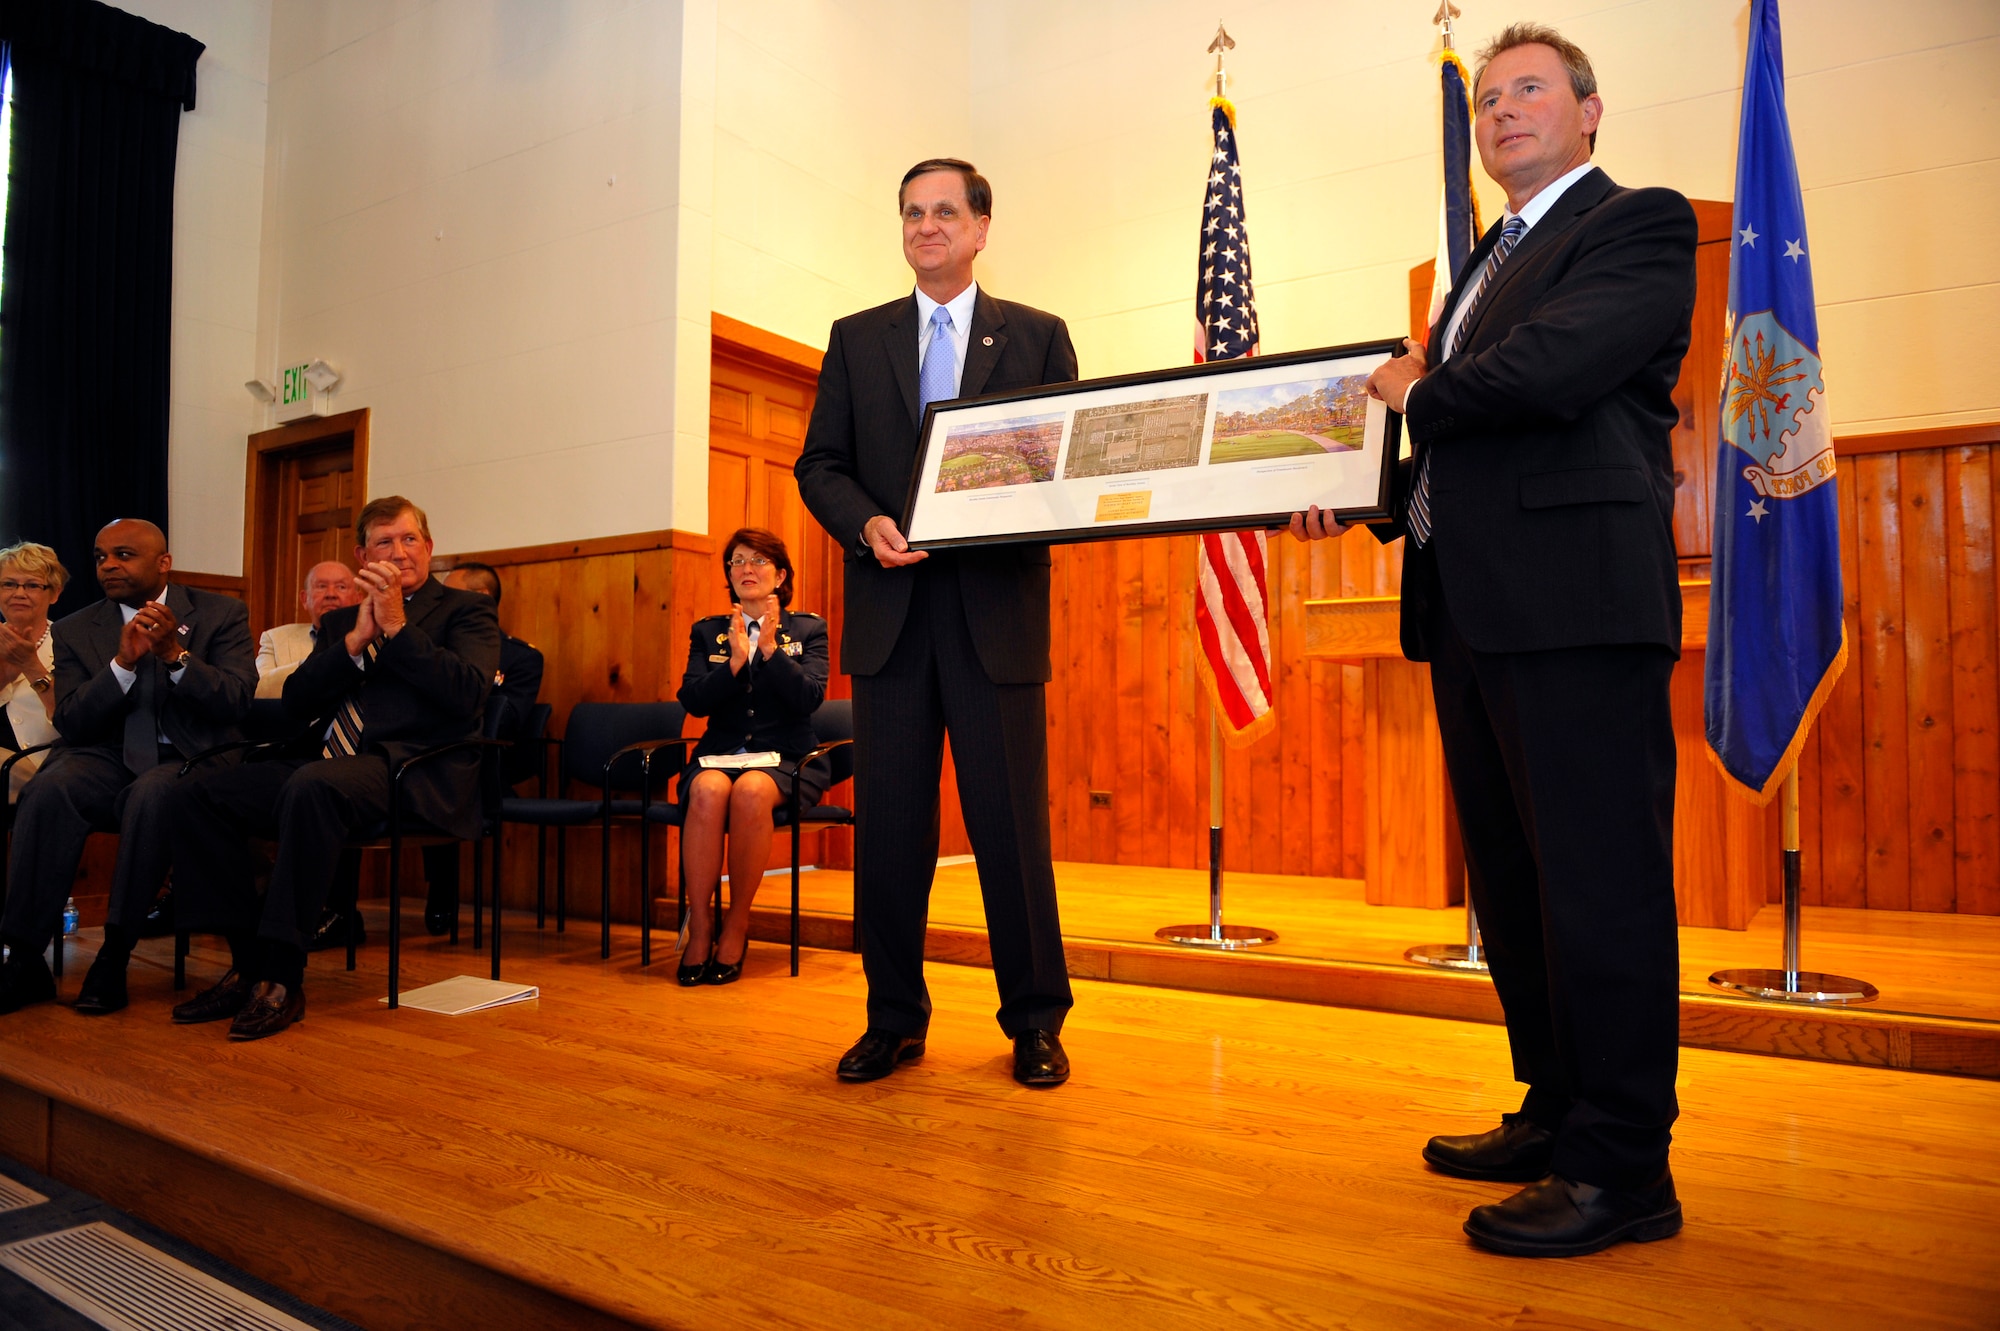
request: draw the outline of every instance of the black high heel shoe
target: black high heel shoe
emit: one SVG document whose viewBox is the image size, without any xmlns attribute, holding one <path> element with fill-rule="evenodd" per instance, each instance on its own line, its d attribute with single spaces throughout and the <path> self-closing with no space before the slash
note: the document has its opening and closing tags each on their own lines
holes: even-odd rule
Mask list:
<svg viewBox="0 0 2000 1331">
<path fill-rule="evenodd" d="M 747 957 L 747 938 L 743 954 L 737 963 L 732 964 L 720 962 L 719 957 L 713 955 L 704 970 L 702 979 L 705 984 L 717 986 L 731 984 L 740 978 L 743 968 L 743 962 Z"/>
<path fill-rule="evenodd" d="M 677 983 L 683 987 L 692 987 L 703 982 L 712 963 L 714 945 L 711 941 L 709 960 L 691 965 L 686 963 L 686 952 L 683 953 L 681 962 L 677 967 L 676 975 Z"/>
</svg>

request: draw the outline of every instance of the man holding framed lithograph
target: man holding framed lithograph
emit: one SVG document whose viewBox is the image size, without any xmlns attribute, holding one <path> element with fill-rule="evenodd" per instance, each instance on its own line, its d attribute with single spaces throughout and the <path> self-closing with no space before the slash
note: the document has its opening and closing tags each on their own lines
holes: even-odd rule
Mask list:
<svg viewBox="0 0 2000 1331">
<path fill-rule="evenodd" d="M 846 553 L 841 669 L 854 678 L 858 928 L 869 989 L 867 1031 L 838 1063 L 841 1081 L 875 1081 L 923 1054 L 931 1003 L 922 976 L 928 898 L 936 864 L 939 786 L 945 732 L 950 732 L 968 834 L 977 860 L 1000 999 L 999 1022 L 1015 1046 L 1014 1077 L 1027 1086 L 1057 1086 L 1070 1074 L 1058 1033 L 1072 1001 L 1057 911 L 1048 822 L 1045 685 L 1050 677 L 1049 554 L 1045 542 L 938 553 L 912 549 L 900 526 L 927 407 L 948 399 L 1075 380 L 1076 356 L 1060 318 L 980 292 L 971 272 L 990 227 L 991 187 L 967 161 L 934 158 L 911 167 L 899 189 L 904 254 L 917 278 L 914 294 L 837 321 L 830 333 L 812 417 L 796 473 L 804 503 Z"/>
</svg>

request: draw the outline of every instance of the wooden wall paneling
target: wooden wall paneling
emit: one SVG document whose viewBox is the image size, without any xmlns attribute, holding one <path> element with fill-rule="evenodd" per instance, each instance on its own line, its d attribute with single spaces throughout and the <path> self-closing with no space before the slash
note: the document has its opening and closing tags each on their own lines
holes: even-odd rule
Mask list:
<svg viewBox="0 0 2000 1331">
<path fill-rule="evenodd" d="M 1944 545 L 1949 561 L 1949 611 L 1950 629 L 1955 908 L 1961 912 L 2000 914 L 2000 635 L 1996 634 L 1997 609 L 1993 518 L 1995 486 L 1992 445 L 1959 446 L 1943 452 Z"/>
<path fill-rule="evenodd" d="M 1864 612 L 1862 622 L 1864 813 L 1867 861 L 1867 904 L 1876 909 L 1910 909 L 1908 825 L 1908 740 L 1901 565 L 1902 546 L 1896 458 L 1876 456 L 1856 459 L 1859 572 Z"/>
<path fill-rule="evenodd" d="M 1823 871 L 1821 811 L 1820 726 L 1817 722 L 1801 748 L 1799 760 L 1800 784 L 1800 868 L 1802 905 L 1822 905 Z M 1782 895 L 1773 896 L 1767 891 L 1765 902 L 1780 900 Z"/>
<path fill-rule="evenodd" d="M 1946 530 L 1942 451 L 1926 450 L 1897 457 L 1903 585 L 1908 783 L 1908 824 L 1911 909 L 1949 912 L 1954 908 L 1954 822 L 1952 682 Z"/>
<path fill-rule="evenodd" d="M 1673 835 L 1674 884 L 1678 918 L 1681 924 L 1707 923 L 1720 924 L 1728 918 L 1725 887 L 1726 861 L 1725 802 L 1729 797 L 1723 780 L 1700 755 L 1705 744 L 1703 712 L 1703 672 L 1705 651 L 1686 651 L 1675 668 L 1670 683 L 1672 718 L 1679 760 L 1676 771 Z"/>
<path fill-rule="evenodd" d="M 1162 636 L 1164 620 L 1148 617 L 1148 598 L 1144 580 L 1144 541 L 1111 542 L 1116 602 L 1114 616 L 1099 627 L 1102 637 L 1091 645 L 1111 655 L 1114 669 L 1113 720 L 1116 754 L 1113 812 L 1118 863 L 1142 863 L 1151 849 L 1147 815 L 1148 755 L 1145 677 L 1149 667 L 1148 636 Z"/>
<path fill-rule="evenodd" d="M 1713 481 L 1719 435 L 1720 377 L 1725 354 L 1729 243 L 1726 239 L 1701 244 L 1697 251 L 1697 285 L 1690 344 L 1672 397 L 1680 413 L 1671 438 L 1676 493 L 1673 519 L 1677 551 L 1683 561 L 1708 559 L 1712 550 Z"/>
<path fill-rule="evenodd" d="M 1820 904 L 1856 908 L 1868 905 L 1865 779 L 1866 756 L 1863 677 L 1868 673 L 1870 654 L 1862 630 L 1859 518 L 1859 475 L 1849 466 L 1836 485 L 1840 516 L 1840 543 L 1848 662 L 1822 710 L 1816 726 L 1820 744 L 1819 818 Z"/>
<path fill-rule="evenodd" d="M 1168 590 L 1166 605 L 1169 708 L 1167 720 L 1170 755 L 1165 778 L 1165 807 L 1170 828 L 1168 865 L 1191 866 L 1204 863 L 1207 855 L 1207 799 L 1204 760 L 1207 751 L 1208 705 L 1196 663 L 1198 644 L 1194 626 L 1192 590 L 1196 579 L 1198 544 L 1194 537 L 1177 536 L 1162 541 L 1167 554 Z"/>
<path fill-rule="evenodd" d="M 1171 695 L 1173 641 L 1171 607 L 1175 589 L 1171 576 L 1171 541 L 1155 538 L 1136 543 L 1140 563 L 1138 588 L 1142 599 L 1136 626 L 1142 651 L 1138 720 L 1140 724 L 1140 761 L 1134 793 L 1144 796 L 1138 826 L 1145 852 L 1156 859 L 1161 852 L 1162 831 L 1169 825 L 1172 770 L 1169 722 L 1178 701 Z"/>
</svg>

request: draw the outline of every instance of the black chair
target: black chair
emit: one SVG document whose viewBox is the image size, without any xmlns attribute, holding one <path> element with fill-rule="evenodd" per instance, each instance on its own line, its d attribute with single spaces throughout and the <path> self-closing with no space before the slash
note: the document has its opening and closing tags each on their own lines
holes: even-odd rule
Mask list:
<svg viewBox="0 0 2000 1331">
<path fill-rule="evenodd" d="M 557 931 L 566 930 L 567 860 L 567 829 L 602 822 L 603 848 L 601 871 L 601 957 L 610 956 L 610 849 L 612 821 L 619 819 L 641 820 L 653 791 L 679 771 L 652 773 L 650 752 L 676 744 L 686 715 L 678 702 L 628 703 L 585 702 L 574 706 L 557 747 L 558 797 L 543 795 L 501 798 L 500 821 L 557 830 Z M 572 783 L 597 789 L 594 798 L 574 798 L 569 793 Z M 538 869 L 538 927 L 545 915 L 541 875 Z"/>
<path fill-rule="evenodd" d="M 798 759 L 780 764 L 793 778 L 788 802 L 773 811 L 774 828 L 791 830 L 790 974 L 799 975 L 801 867 L 801 834 L 805 826 L 853 825 L 854 815 L 850 808 L 825 802 L 801 811 L 798 775 L 806 765 L 824 756 L 831 769 L 830 792 L 853 775 L 853 723 L 851 699 L 824 700 L 811 717 L 818 747 Z M 677 801 L 671 804 L 649 804 L 644 813 L 647 824 L 675 828 L 684 826 L 684 806 Z M 647 908 L 642 923 L 642 966 L 650 962 L 649 938 L 651 911 Z M 688 911 L 684 871 L 680 875 L 680 918 L 684 920 Z M 718 881 L 713 907 L 719 909 L 720 885 Z M 645 853 L 642 845 L 642 874 L 645 866 Z"/>
<path fill-rule="evenodd" d="M 531 710 L 521 734 L 507 741 L 508 747 L 500 759 L 502 798 L 529 775 L 540 773 L 544 788 L 548 738 L 545 733 L 553 711 L 551 704 L 537 703 Z M 483 863 L 486 842 L 483 838 L 473 843 L 473 949 L 481 947 L 481 924 Z M 496 852 L 492 904 L 497 926 L 501 906 L 499 869 Z M 503 713 L 490 715 L 487 738 L 497 739 Z M 458 942 L 458 917 L 454 910 L 448 941 L 455 946 Z M 543 864 L 538 859 L 538 927 L 541 927 L 540 904 Z M 545 829 L 538 829 L 538 854 L 545 854 Z"/>
<path fill-rule="evenodd" d="M 456 844 L 463 839 L 415 820 L 405 813 L 404 782 L 408 772 L 451 754 L 476 749 L 483 751 L 479 784 L 483 815 L 477 840 L 493 842 L 494 925 L 491 934 L 491 977 L 500 979 L 501 934 L 498 894 L 501 873 L 499 755 L 508 744 L 482 735 L 428 748 L 390 765 L 390 804 L 387 818 L 349 838 L 347 846 L 357 849 L 386 849 L 390 856 L 388 1007 L 399 1007 L 402 848 L 406 844 L 418 846 Z M 246 732 L 261 729 L 266 725 L 285 727 L 290 733 L 278 739 L 248 739 L 218 746 L 194 756 L 182 765 L 180 776 L 185 777 L 193 768 L 230 752 L 242 752 L 246 762 L 304 743 L 316 743 L 319 736 L 298 730 L 279 700 L 257 700 L 245 725 Z M 175 988 L 184 989 L 188 933 L 184 929 L 176 933 Z M 350 932 L 345 969 L 356 969 L 356 945 Z M 276 701 L 279 710 L 256 717 L 260 704 Z M 475 902 L 480 889 L 475 879 Z"/>
</svg>

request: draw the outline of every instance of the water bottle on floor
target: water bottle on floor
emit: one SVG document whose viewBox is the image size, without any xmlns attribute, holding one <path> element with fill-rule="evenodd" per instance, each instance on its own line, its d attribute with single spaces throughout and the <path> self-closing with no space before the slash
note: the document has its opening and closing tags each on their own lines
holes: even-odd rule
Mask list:
<svg viewBox="0 0 2000 1331">
<path fill-rule="evenodd" d="M 67 936 L 76 933 L 79 921 L 79 912 L 73 896 L 67 899 L 62 915 L 63 929 L 63 934 Z"/>
</svg>

